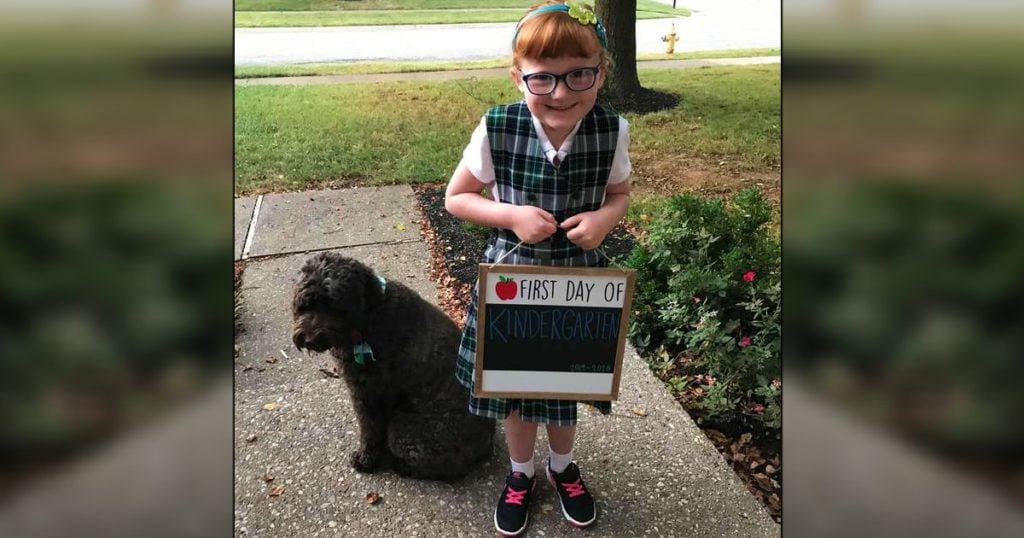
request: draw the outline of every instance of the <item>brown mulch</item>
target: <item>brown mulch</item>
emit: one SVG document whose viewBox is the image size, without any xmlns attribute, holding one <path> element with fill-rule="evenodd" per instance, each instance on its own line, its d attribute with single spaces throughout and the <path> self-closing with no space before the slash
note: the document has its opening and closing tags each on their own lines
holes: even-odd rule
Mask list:
<svg viewBox="0 0 1024 538">
<path fill-rule="evenodd" d="M 486 238 L 465 228 L 460 221 L 443 210 L 444 185 L 418 185 L 414 189 L 423 223 L 422 234 L 432 253 L 430 277 L 438 285 L 439 305 L 461 328 L 477 273 L 477 265 L 486 244 Z M 755 497 L 759 500 L 775 521 L 781 523 L 782 476 L 781 441 L 769 434 L 740 424 L 715 423 L 706 419 L 691 403 L 700 395 L 699 383 L 695 380 L 682 391 L 674 392 L 674 396 L 694 419 Z M 718 177 L 717 183 L 709 175 L 697 190 L 693 185 L 660 184 L 657 192 L 667 187 L 669 192 L 695 191 L 702 194 L 728 194 L 746 186 L 747 181 L 734 181 L 734 176 Z M 613 257 L 627 254 L 632 248 L 638 230 L 619 226 L 609 237 L 604 249 Z M 778 174 L 761 174 L 754 183 L 764 183 L 766 192 L 778 201 Z M 655 372 L 664 380 L 680 374 L 676 372 Z M 644 178 L 637 178 L 639 183 L 645 183 Z"/>
<path fill-rule="evenodd" d="M 776 522 L 781 523 L 782 513 L 782 471 L 781 434 L 760 428 L 755 421 L 744 423 L 740 421 L 716 421 L 708 417 L 695 404 L 704 391 L 701 385 L 707 382 L 698 375 L 685 375 L 685 367 L 688 361 L 684 358 L 671 361 L 672 367 L 664 370 L 653 370 L 662 381 L 683 378 L 688 382 L 682 390 L 672 390 L 673 396 L 687 411 L 745 484 L 749 492 L 759 500 Z"/>
<path fill-rule="evenodd" d="M 658 195 L 687 192 L 710 197 L 726 197 L 743 188 L 756 187 L 762 191 L 766 197 L 777 205 L 781 203 L 781 172 L 778 166 L 768 171 L 746 171 L 742 164 L 726 158 L 714 162 L 704 158 L 680 154 L 667 154 L 663 151 L 654 151 L 637 148 L 631 149 L 630 156 L 633 167 L 630 183 L 635 196 Z"/>
<path fill-rule="evenodd" d="M 633 112 L 641 114 L 645 114 L 673 108 L 677 105 L 680 99 L 678 95 L 641 87 L 633 94 L 626 96 L 615 96 L 609 91 L 611 87 L 607 86 L 602 91 L 599 98 L 603 102 L 612 106 L 617 113 Z"/>
<path fill-rule="evenodd" d="M 432 254 L 429 277 L 437 284 L 439 307 L 451 318 L 456 322 L 461 331 L 464 327 L 464 315 L 469 304 L 472 285 L 461 281 L 451 276 L 444 258 L 440 253 L 451 250 L 443 238 L 438 237 L 430 225 L 430 221 L 424 213 L 423 224 L 421 234 L 427 243 Z M 421 214 L 425 210 L 420 206 Z"/>
<path fill-rule="evenodd" d="M 234 330 L 236 337 L 243 329 L 241 318 L 242 301 L 241 296 L 242 277 L 245 267 L 245 262 L 239 260 L 234 262 L 233 299 L 233 308 Z M 236 343 L 234 349 L 234 353 L 237 358 L 239 347 Z"/>
</svg>

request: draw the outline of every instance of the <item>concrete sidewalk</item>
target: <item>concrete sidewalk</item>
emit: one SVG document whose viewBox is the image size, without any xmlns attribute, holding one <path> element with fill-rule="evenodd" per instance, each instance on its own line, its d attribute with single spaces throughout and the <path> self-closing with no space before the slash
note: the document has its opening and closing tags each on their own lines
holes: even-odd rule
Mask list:
<svg viewBox="0 0 1024 538">
<path fill-rule="evenodd" d="M 239 354 L 235 367 L 235 536 L 494 536 L 493 507 L 509 464 L 500 431 L 490 460 L 455 485 L 404 479 L 390 472 L 363 476 L 347 466 L 348 454 L 356 448 L 358 429 L 344 383 L 319 372 L 331 363 L 326 356 L 302 355 L 291 348 L 289 302 L 299 268 L 312 251 L 334 249 L 366 262 L 389 279 L 401 281 L 436 302 L 436 286 L 428 277 L 429 251 L 420 234 L 421 221 L 410 186 L 270 194 L 236 200 L 235 258 L 247 260 L 243 280 L 243 333 L 238 336 Z M 639 536 L 776 537 L 781 531 L 674 399 L 628 345 L 620 396 L 612 415 L 604 418 L 583 405 L 576 452 L 599 502 L 600 518 L 586 536 Z M 551 487 L 540 485 L 526 536 L 582 536 L 564 522 Z M 538 469 L 547 450 L 543 432 L 537 442 Z M 365 501 L 371 491 L 382 496 L 374 506 Z M 270 487 L 285 486 L 281 496 L 269 497 Z M 279 404 L 275 410 L 264 410 L 267 403 Z"/>
<path fill-rule="evenodd" d="M 397 73 L 338 75 L 290 76 L 280 77 L 263 77 L 235 79 L 236 86 L 268 85 L 299 85 L 324 84 L 368 83 L 407 80 L 442 80 L 465 79 L 481 77 L 506 77 L 510 74 L 507 66 L 502 68 L 452 70 Z M 688 69 L 719 66 L 776 64 L 781 62 L 781 56 L 772 56 L 725 58 L 676 60 L 653 60 L 637 62 L 638 69 L 659 68 L 671 68 Z"/>
</svg>

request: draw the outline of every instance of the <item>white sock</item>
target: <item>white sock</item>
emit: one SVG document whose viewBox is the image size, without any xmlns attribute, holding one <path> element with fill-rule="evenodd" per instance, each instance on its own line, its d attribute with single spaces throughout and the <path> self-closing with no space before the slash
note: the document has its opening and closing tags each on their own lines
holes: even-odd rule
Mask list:
<svg viewBox="0 0 1024 538">
<path fill-rule="evenodd" d="M 519 463 L 515 461 L 510 459 L 513 472 L 520 472 L 524 474 L 529 478 L 533 478 L 535 471 L 534 464 L 533 460 L 523 463 Z"/>
<path fill-rule="evenodd" d="M 567 466 L 571 463 L 573 454 L 571 450 L 566 454 L 559 454 L 549 447 L 549 466 L 551 470 L 556 473 L 560 473 L 564 471 Z"/>
</svg>

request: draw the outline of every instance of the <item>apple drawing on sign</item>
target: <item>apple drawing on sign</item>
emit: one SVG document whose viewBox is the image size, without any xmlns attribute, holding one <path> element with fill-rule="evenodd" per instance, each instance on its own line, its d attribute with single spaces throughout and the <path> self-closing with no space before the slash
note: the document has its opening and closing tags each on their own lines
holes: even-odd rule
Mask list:
<svg viewBox="0 0 1024 538">
<path fill-rule="evenodd" d="M 496 295 L 502 300 L 509 300 L 514 299 L 517 293 L 517 285 L 511 277 L 499 276 L 500 282 L 496 283 L 495 288 Z"/>
</svg>

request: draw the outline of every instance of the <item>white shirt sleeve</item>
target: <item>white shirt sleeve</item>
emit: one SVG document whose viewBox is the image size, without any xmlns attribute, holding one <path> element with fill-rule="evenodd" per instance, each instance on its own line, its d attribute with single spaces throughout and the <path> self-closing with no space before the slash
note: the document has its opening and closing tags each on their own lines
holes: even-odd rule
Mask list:
<svg viewBox="0 0 1024 538">
<path fill-rule="evenodd" d="M 629 128 L 627 120 L 620 116 L 619 123 L 618 140 L 609 175 L 608 184 L 620 183 L 628 180 L 632 168 L 629 156 Z"/>
<path fill-rule="evenodd" d="M 495 182 L 495 174 L 486 129 L 486 119 L 482 118 L 480 123 L 472 133 L 470 142 L 464 150 L 460 166 L 464 166 L 481 182 L 486 184 Z"/>
</svg>

